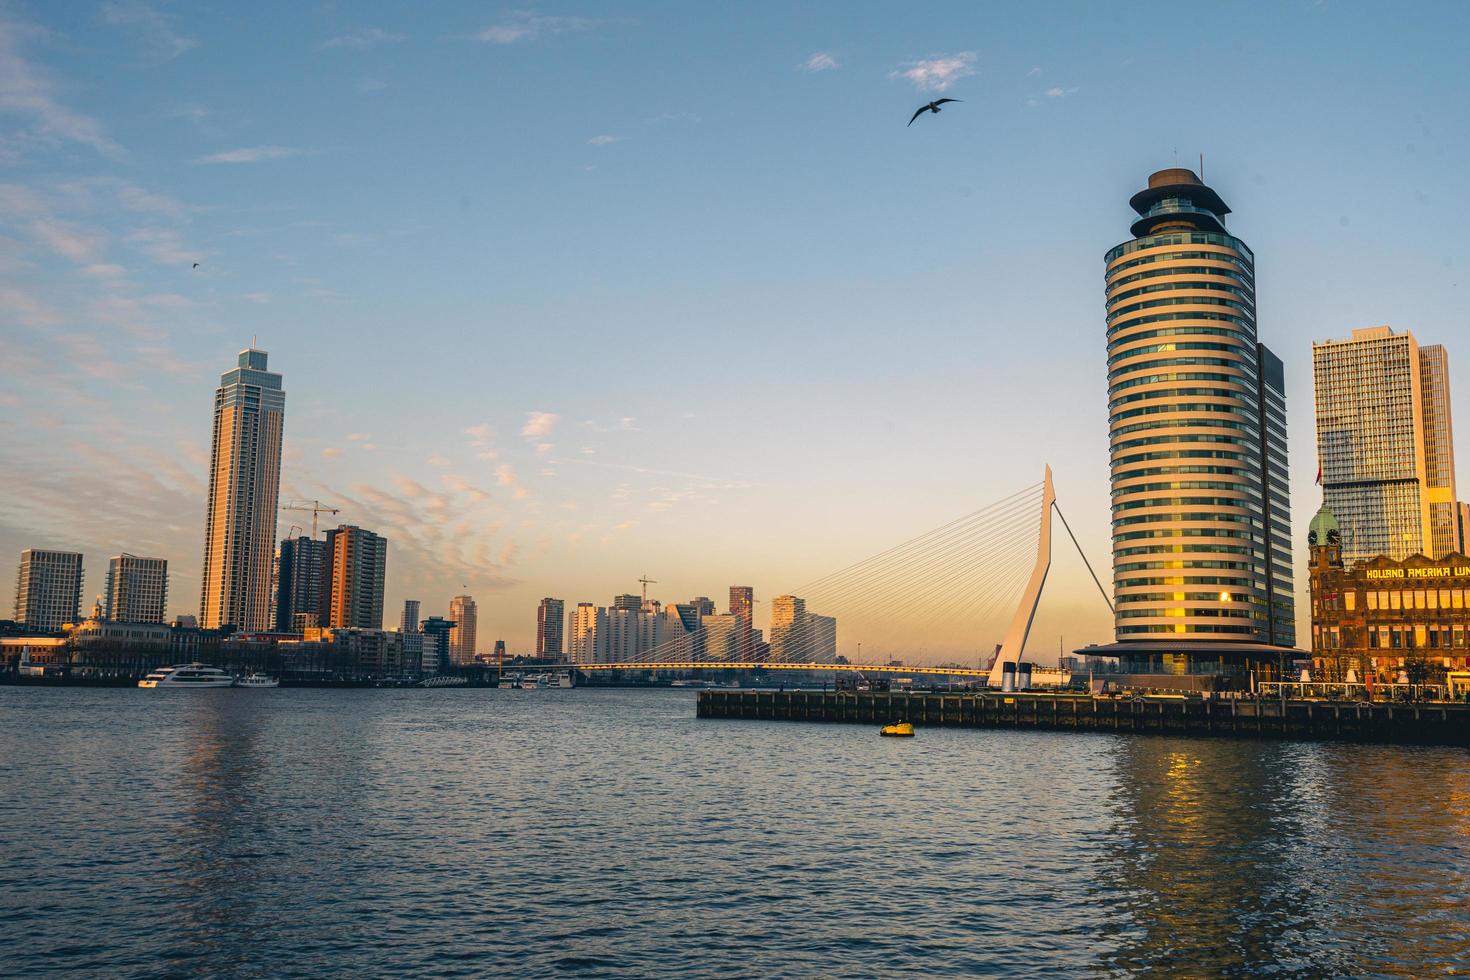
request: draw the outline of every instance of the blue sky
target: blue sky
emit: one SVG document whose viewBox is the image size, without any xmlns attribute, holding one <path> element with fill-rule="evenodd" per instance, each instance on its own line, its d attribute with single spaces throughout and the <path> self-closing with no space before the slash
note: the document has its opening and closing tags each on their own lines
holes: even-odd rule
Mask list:
<svg viewBox="0 0 1470 980">
<path fill-rule="evenodd" d="M 1153 169 L 1205 159 L 1206 177 L 1233 207 L 1232 228 L 1257 252 L 1261 335 L 1287 362 L 1298 529 L 1315 509 L 1309 342 L 1384 322 L 1450 347 L 1455 403 L 1468 407 L 1464 171 L 1470 103 L 1469 6 L 1297 3 L 1209 5 L 565 4 L 150 4 L 0 3 L 0 554 L 35 545 L 84 550 L 89 594 L 102 590 L 106 556 L 122 549 L 171 559 L 171 611 L 195 612 L 212 387 L 254 334 L 288 390 L 284 495 L 337 501 L 348 518 L 390 536 L 389 607 L 414 596 L 439 613 L 462 585 L 480 599 L 482 638 L 528 643 L 540 595 L 604 602 L 647 571 L 667 601 L 750 582 L 765 599 L 1034 482 L 1051 461 L 1063 506 L 1096 563 L 1108 563 L 1101 255 L 1127 236 L 1127 200 Z M 1037 634 L 1076 643 L 1110 639 L 1110 620 L 1080 565 L 1060 550 Z M 965 101 L 904 127 L 913 107 L 941 93 Z"/>
</svg>

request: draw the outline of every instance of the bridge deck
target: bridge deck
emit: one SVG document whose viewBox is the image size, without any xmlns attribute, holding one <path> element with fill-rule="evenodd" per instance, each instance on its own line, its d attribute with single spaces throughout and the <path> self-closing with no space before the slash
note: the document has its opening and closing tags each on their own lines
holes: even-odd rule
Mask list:
<svg viewBox="0 0 1470 980">
<path fill-rule="evenodd" d="M 571 669 L 586 671 L 617 670 L 717 670 L 742 669 L 876 673 L 928 676 L 987 678 L 990 671 L 970 668 L 904 666 L 868 664 L 799 663 L 751 661 L 646 661 L 640 662 L 570 664 Z"/>
</svg>

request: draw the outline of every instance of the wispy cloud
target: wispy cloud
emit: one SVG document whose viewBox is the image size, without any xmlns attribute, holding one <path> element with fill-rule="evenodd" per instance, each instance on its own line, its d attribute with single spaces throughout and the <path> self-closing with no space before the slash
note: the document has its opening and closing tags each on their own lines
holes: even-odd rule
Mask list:
<svg viewBox="0 0 1470 980">
<path fill-rule="evenodd" d="M 197 158 L 193 162 L 200 164 L 246 164 L 281 159 L 303 155 L 308 151 L 300 148 L 272 145 L 260 145 L 221 152 Z"/>
<path fill-rule="evenodd" d="M 623 141 L 625 137 L 618 135 L 598 135 L 588 139 L 587 143 L 591 145 L 598 146 L 607 145 Z"/>
<path fill-rule="evenodd" d="M 29 225 L 33 234 L 52 250 L 79 263 L 91 261 L 103 247 L 105 236 L 100 232 L 53 220 L 38 220 Z"/>
<path fill-rule="evenodd" d="M 482 449 L 490 447 L 493 443 L 495 433 L 489 423 L 485 422 L 474 426 L 467 427 L 463 431 L 471 440 L 470 445 L 475 448 Z"/>
<path fill-rule="evenodd" d="M 0 114 L 19 116 L 29 120 L 34 128 L 0 140 L 0 155 L 14 154 L 16 145 L 32 142 L 71 142 L 85 145 L 108 157 L 123 156 L 123 148 L 106 136 L 101 125 L 89 116 L 68 109 L 55 98 L 52 84 L 20 54 L 18 41 L 25 28 L 13 22 L 0 21 Z"/>
<path fill-rule="evenodd" d="M 840 63 L 834 55 L 825 51 L 820 51 L 814 53 L 800 64 L 799 69 L 809 72 L 818 72 L 834 70 L 840 67 Z"/>
<path fill-rule="evenodd" d="M 532 411 L 527 414 L 527 421 L 522 430 L 522 435 L 534 441 L 544 439 L 552 434 L 560 418 L 558 414 L 539 411 Z"/>
<path fill-rule="evenodd" d="M 364 95 L 375 94 L 385 90 L 389 87 L 387 82 L 376 78 L 362 78 L 356 83 L 356 88 L 359 93 Z"/>
<path fill-rule="evenodd" d="M 347 32 L 329 39 L 320 45 L 320 49 L 363 49 L 383 44 L 396 43 L 406 40 L 405 35 L 388 31 L 375 27 L 369 27 Z"/>
<path fill-rule="evenodd" d="M 502 21 L 470 36 L 473 40 L 497 44 L 509 44 L 533 40 L 540 37 L 590 30 L 598 25 L 601 21 L 580 17 L 539 15 L 531 11 L 520 10 L 512 12 Z"/>
<path fill-rule="evenodd" d="M 959 79 L 975 74 L 976 56 L 974 52 L 960 52 L 955 54 L 935 56 L 907 63 L 890 73 L 890 78 L 908 80 L 922 91 L 945 92 Z"/>
<path fill-rule="evenodd" d="M 131 29 L 150 49 L 154 54 L 166 59 L 173 59 L 198 45 L 196 40 L 175 30 L 169 17 L 139 0 L 110 0 L 102 5 L 99 14 L 103 22 L 109 25 Z"/>
<path fill-rule="evenodd" d="M 1046 90 L 1044 94 L 1048 98 L 1063 98 L 1079 91 L 1079 87 L 1061 88 L 1063 87 L 1053 87 Z"/>
</svg>

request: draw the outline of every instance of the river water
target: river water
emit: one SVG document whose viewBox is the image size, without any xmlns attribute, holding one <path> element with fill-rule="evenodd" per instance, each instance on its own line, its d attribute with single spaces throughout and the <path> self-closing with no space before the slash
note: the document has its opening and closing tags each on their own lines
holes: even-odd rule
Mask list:
<svg viewBox="0 0 1470 980">
<path fill-rule="evenodd" d="M 913 740 L 878 739 L 868 727 L 696 720 L 693 693 L 664 690 L 191 691 L 0 688 L 0 971 L 7 975 L 210 976 L 789 976 L 966 975 L 1027 976 L 1453 976 L 1470 968 L 1470 753 L 1460 750 L 1085 734 L 924 730 Z"/>
</svg>

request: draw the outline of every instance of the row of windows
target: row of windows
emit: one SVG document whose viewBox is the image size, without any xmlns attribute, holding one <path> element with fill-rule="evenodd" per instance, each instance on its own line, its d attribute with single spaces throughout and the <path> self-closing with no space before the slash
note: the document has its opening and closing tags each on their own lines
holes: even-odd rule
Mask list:
<svg viewBox="0 0 1470 980">
<path fill-rule="evenodd" d="M 1260 506 L 1260 497 L 1249 484 L 1226 483 L 1210 481 L 1180 481 L 1169 483 L 1138 484 L 1127 486 L 1114 486 L 1110 492 L 1113 497 L 1182 489 L 1194 489 L 1234 491 L 1242 495 L 1242 500 Z"/>
<path fill-rule="evenodd" d="M 1232 353 L 1239 355 L 1243 353 L 1242 346 L 1215 342 L 1193 341 L 1169 342 L 1151 344 L 1119 351 L 1111 355 L 1107 361 L 1109 366 L 1126 359 L 1160 353 L 1173 353 L 1183 351 L 1212 351 Z"/>
<path fill-rule="evenodd" d="M 1155 431 L 1173 428 L 1206 429 L 1228 429 L 1245 433 L 1255 442 L 1258 438 L 1257 428 L 1228 419 L 1212 418 L 1184 418 L 1179 419 L 1147 421 L 1113 428 L 1111 432 L 1112 438 L 1140 431 Z"/>
<path fill-rule="evenodd" d="M 1467 608 L 1467 589 L 1430 589 L 1426 590 L 1378 590 L 1365 593 L 1366 608 L 1370 610 L 1407 610 L 1462 609 Z M 1356 593 L 1351 591 L 1343 593 L 1346 609 L 1353 610 Z"/>
<path fill-rule="evenodd" d="M 1213 336 L 1230 338 L 1253 350 L 1256 342 L 1252 337 L 1239 331 L 1221 327 L 1202 326 L 1157 328 L 1139 332 L 1120 339 L 1111 339 L 1109 347 L 1110 351 L 1116 351 L 1121 346 L 1143 340 L 1167 337 L 1180 337 Z M 1118 352 L 1108 361 L 1131 355 L 1126 352 Z"/>
<path fill-rule="evenodd" d="M 1248 572 L 1254 571 L 1255 566 L 1249 563 L 1224 561 L 1208 559 L 1186 561 L 1132 562 L 1115 564 L 1115 571 L 1119 574 L 1154 569 L 1168 570 L 1207 569 L 1234 570 Z M 1248 550 L 1234 549 L 1242 554 L 1249 554 Z M 1218 549 L 1199 549 L 1203 550 L 1220 550 Z"/>
<path fill-rule="evenodd" d="M 1110 263 L 1116 258 L 1142 250 L 1171 245 L 1212 245 L 1234 250 L 1247 260 L 1253 262 L 1253 253 L 1243 241 L 1223 233 L 1199 231 L 1169 233 L 1142 237 L 1117 245 L 1106 254 L 1105 261 Z"/>
<path fill-rule="evenodd" d="M 1194 632 L 1217 634 L 1247 635 L 1254 636 L 1259 632 L 1255 627 L 1224 625 L 1210 625 L 1208 629 L 1188 630 L 1181 624 L 1177 627 L 1173 625 L 1150 624 L 1146 625 L 1131 625 L 1119 624 L 1116 631 L 1119 636 L 1128 635 L 1159 634 L 1183 634 Z"/>
<path fill-rule="evenodd" d="M 1207 413 L 1227 414 L 1233 416 L 1248 414 L 1254 415 L 1243 410 L 1238 395 L 1233 398 L 1234 404 L 1208 403 L 1189 403 L 1169 404 L 1137 407 L 1110 414 L 1109 419 L 1110 423 L 1127 418 L 1157 414 Z M 1146 428 L 1155 428 L 1158 424 L 1150 424 L 1141 427 Z M 1244 427 L 1250 431 L 1254 431 L 1254 426 Z M 1192 424 L 1208 424 L 1202 420 Z"/>
<path fill-rule="evenodd" d="M 1115 474 L 1114 478 L 1118 481 L 1153 476 L 1179 474 L 1205 474 L 1223 476 L 1236 476 L 1247 478 L 1254 475 L 1252 470 L 1234 467 L 1193 465 L 1168 467 L 1149 467 Z"/>
<path fill-rule="evenodd" d="M 1467 632 L 1464 626 L 1457 624 L 1453 626 L 1369 627 L 1367 633 L 1368 647 L 1374 649 L 1467 649 Z M 1341 635 L 1335 629 L 1327 637 L 1327 648 L 1341 648 Z"/>
<path fill-rule="evenodd" d="M 1226 507 L 1249 510 L 1257 516 L 1262 512 L 1260 507 L 1250 505 L 1241 499 L 1206 497 L 1155 496 L 1145 499 L 1116 503 L 1112 509 L 1116 512 L 1145 508 L 1184 506 L 1205 506 Z"/>
<path fill-rule="evenodd" d="M 1236 453 L 1217 450 L 1181 450 L 1139 453 L 1114 458 L 1111 465 L 1114 469 L 1152 460 L 1206 459 L 1220 459 L 1236 461 L 1255 462 L 1259 457 L 1254 453 Z"/>
<path fill-rule="evenodd" d="M 1146 295 L 1169 292 L 1215 292 L 1231 294 L 1240 298 L 1248 306 L 1254 310 L 1254 296 L 1252 292 L 1233 285 L 1211 282 L 1207 280 L 1185 280 L 1176 282 L 1161 283 L 1137 286 L 1112 295 L 1105 295 L 1105 302 L 1110 306 L 1126 300 Z M 1106 293 L 1114 287 L 1110 286 Z"/>
<path fill-rule="evenodd" d="M 1197 538 L 1256 540 L 1256 534 L 1250 531 L 1241 531 L 1218 528 L 1170 528 L 1168 529 L 1138 530 L 1114 534 L 1112 539 L 1115 543 L 1123 541 L 1151 539 Z M 1191 545 L 1187 550 L 1192 551 L 1197 550 Z M 1115 550 L 1115 554 L 1123 554 L 1122 550 Z M 1181 545 L 1179 550 L 1185 550 Z"/>
<path fill-rule="evenodd" d="M 1211 397 L 1229 399 L 1236 403 L 1234 410 L 1239 414 L 1255 417 L 1254 399 L 1247 399 L 1249 393 L 1243 384 L 1237 388 L 1230 389 L 1208 388 L 1170 388 L 1132 394 L 1109 399 L 1109 409 L 1135 402 L 1165 398 L 1192 397 Z M 1179 410 L 1176 405 L 1173 410 Z"/>
<path fill-rule="evenodd" d="M 1162 609 L 1133 609 L 1119 610 L 1116 614 L 1116 619 L 1141 618 L 1201 618 L 1224 619 L 1252 619 L 1256 617 L 1251 609 L 1169 607 Z"/>
<path fill-rule="evenodd" d="M 1141 325 L 1160 322 L 1187 322 L 1198 321 L 1231 323 L 1245 329 L 1251 338 L 1255 338 L 1255 325 L 1253 317 L 1241 317 L 1229 314 L 1201 311 L 1185 312 L 1181 311 L 1128 318 L 1108 326 L 1106 335 L 1110 344 L 1122 341 L 1114 339 L 1122 332 Z M 1148 336 L 1152 334 L 1141 334 L 1135 336 Z"/>
<path fill-rule="evenodd" d="M 1189 297 L 1185 298 L 1166 298 L 1133 303 L 1127 306 L 1108 310 L 1105 321 L 1111 325 L 1115 320 L 1141 310 L 1172 306 L 1211 306 L 1228 308 L 1238 310 L 1254 319 L 1255 310 L 1252 305 L 1233 300 L 1207 297 Z"/>
<path fill-rule="evenodd" d="M 1239 385 L 1241 389 L 1248 389 L 1248 379 L 1238 375 L 1234 375 L 1203 372 L 1174 372 L 1141 376 L 1112 384 L 1108 387 L 1110 395 L 1135 387 L 1186 381 L 1205 381 Z M 1150 368 L 1154 365 L 1144 364 L 1128 370 L 1140 370 Z M 1232 390 L 1230 394 L 1238 394 L 1238 391 Z"/>
<path fill-rule="evenodd" d="M 1253 288 L 1253 278 L 1239 271 L 1244 267 L 1224 256 L 1213 256 L 1225 266 L 1235 266 L 1234 268 L 1207 266 L 1162 266 L 1159 257 L 1152 257 L 1123 264 L 1108 271 L 1107 285 L 1114 288 L 1134 282 L 1155 278 L 1183 275 L 1207 275 L 1228 278 L 1240 283 L 1247 288 Z M 1119 277 L 1118 272 L 1138 265 L 1145 265 L 1151 267 L 1142 271 Z"/>
<path fill-rule="evenodd" d="M 1217 444 L 1236 447 L 1249 452 L 1252 459 L 1258 455 L 1258 440 L 1238 437 L 1201 434 L 1172 435 L 1143 437 L 1115 443 L 1111 451 L 1115 454 L 1148 446 L 1196 446 Z"/>
<path fill-rule="evenodd" d="M 1220 600 L 1221 591 L 1210 591 L 1208 592 L 1165 592 L 1137 593 L 1118 596 L 1115 601 L 1119 604 L 1142 602 L 1223 601 L 1248 601 L 1253 596 L 1230 594 L 1227 600 Z"/>
<path fill-rule="evenodd" d="M 1259 528 L 1259 520 L 1253 517 L 1239 514 L 1211 512 L 1164 512 L 1116 518 L 1112 522 L 1114 527 L 1130 526 L 1141 524 L 1172 522 L 1195 522 L 1234 523 Z"/>
<path fill-rule="evenodd" d="M 1131 587 L 1191 586 L 1212 585 L 1226 586 L 1238 589 L 1250 589 L 1254 587 L 1252 580 L 1236 577 L 1214 576 L 1165 576 L 1161 577 L 1117 578 L 1116 583 L 1119 590 Z M 1121 594 L 1117 601 L 1123 601 Z"/>
<path fill-rule="evenodd" d="M 1109 275 L 1115 275 L 1127 269 L 1178 261 L 1201 260 L 1224 263 L 1240 269 L 1247 275 L 1253 275 L 1253 266 L 1240 256 L 1230 252 L 1210 251 L 1176 250 L 1177 251 L 1157 252 L 1108 266 L 1105 271 Z"/>
</svg>

